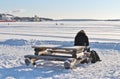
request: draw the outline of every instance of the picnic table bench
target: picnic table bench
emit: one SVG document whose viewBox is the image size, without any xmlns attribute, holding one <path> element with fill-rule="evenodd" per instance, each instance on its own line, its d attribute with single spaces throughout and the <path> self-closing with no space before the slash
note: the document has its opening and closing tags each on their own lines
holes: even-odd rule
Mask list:
<svg viewBox="0 0 120 79">
<path fill-rule="evenodd" d="M 32 46 L 32 47 L 34 50 L 34 55 L 27 55 L 23 56 L 25 57 L 25 63 L 27 66 L 31 64 L 29 63 L 32 63 L 32 65 L 36 65 L 36 62 L 35 61 L 39 60 L 43 60 L 58 61 L 64 61 L 64 68 L 67 69 L 73 68 L 78 64 L 82 62 L 82 61 L 86 59 L 86 55 L 84 53 L 84 48 L 85 50 L 86 46 L 80 46 L 66 47 L 56 47 L 52 46 L 54 47 L 50 46 Z"/>
</svg>

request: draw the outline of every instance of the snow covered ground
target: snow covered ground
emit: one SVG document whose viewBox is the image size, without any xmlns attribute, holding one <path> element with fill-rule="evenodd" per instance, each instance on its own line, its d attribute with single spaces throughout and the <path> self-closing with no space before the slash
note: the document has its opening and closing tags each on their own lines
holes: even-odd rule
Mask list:
<svg viewBox="0 0 120 79">
<path fill-rule="evenodd" d="M 96 21 L 68 22 L 64 22 L 59 22 L 10 22 L 3 22 L 5 23 L 0 22 L 0 79 L 120 79 L 120 22 L 118 21 L 113 21 L 115 22 L 109 21 Z M 74 38 L 77 32 L 82 29 L 85 30 L 90 40 L 90 48 L 96 50 L 100 57 L 102 61 L 94 64 L 88 63 L 90 64 L 86 64 L 78 65 L 76 69 L 69 70 L 65 70 L 63 66 L 63 62 L 56 62 L 50 61 L 52 62 L 45 61 L 41 61 L 42 65 L 35 68 L 31 66 L 27 67 L 24 63 L 24 55 L 30 54 L 34 54 L 34 50 L 30 47 L 33 45 L 54 45 L 69 46 L 73 46 L 73 44 Z"/>
</svg>

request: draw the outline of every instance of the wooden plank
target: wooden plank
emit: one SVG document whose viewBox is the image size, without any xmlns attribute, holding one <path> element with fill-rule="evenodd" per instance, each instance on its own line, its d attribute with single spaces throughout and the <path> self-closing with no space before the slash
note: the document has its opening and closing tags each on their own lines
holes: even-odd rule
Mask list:
<svg viewBox="0 0 120 79">
<path fill-rule="evenodd" d="M 76 58 L 83 58 L 84 55 L 85 57 L 84 52 L 82 52 L 77 54 L 76 53 Z"/>
<path fill-rule="evenodd" d="M 72 51 L 59 50 L 48 50 L 48 52 L 55 53 L 59 53 L 68 54 L 72 54 L 74 52 Z"/>
<path fill-rule="evenodd" d="M 50 54 L 52 55 L 41 55 L 43 56 L 47 56 L 58 57 L 63 57 L 70 58 L 74 58 L 72 56 L 68 56 L 58 55 L 54 55 Z"/>
<path fill-rule="evenodd" d="M 52 54 L 46 50 L 42 50 L 44 51 L 35 51 L 35 55 L 38 55 L 49 54 L 47 55 Z"/>
<path fill-rule="evenodd" d="M 86 46 L 79 46 L 67 47 L 52 47 L 40 46 L 32 46 L 32 48 L 39 48 L 43 49 L 41 48 L 45 49 L 43 48 L 48 49 L 57 49 L 70 50 L 78 50 L 86 48 Z"/>
<path fill-rule="evenodd" d="M 32 48 L 43 49 L 55 49 L 59 47 L 47 46 L 32 46 Z"/>
<path fill-rule="evenodd" d="M 61 50 L 67 51 L 71 51 L 75 53 L 79 53 L 83 51 L 86 47 L 87 46 L 79 46 L 67 47 L 52 47 L 40 46 L 32 46 L 32 48 L 37 49 L 52 49 L 52 51 L 55 51 L 55 49 L 58 53 L 59 51 L 57 50 Z M 63 52 L 60 51 L 61 53 Z M 65 51 L 64 53 L 66 53 Z"/>
<path fill-rule="evenodd" d="M 40 59 L 47 60 L 51 60 L 64 61 L 70 59 L 68 58 L 73 58 L 70 56 L 66 56 L 54 55 L 26 55 L 23 57 L 27 58 L 39 60 Z"/>
<path fill-rule="evenodd" d="M 84 61 L 85 60 L 87 59 L 84 57 L 80 59 L 77 59 L 76 64 L 77 65 Z"/>
</svg>

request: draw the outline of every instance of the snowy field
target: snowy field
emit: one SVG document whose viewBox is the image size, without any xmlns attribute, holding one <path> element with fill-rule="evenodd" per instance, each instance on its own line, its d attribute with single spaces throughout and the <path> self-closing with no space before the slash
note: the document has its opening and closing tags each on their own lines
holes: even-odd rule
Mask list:
<svg viewBox="0 0 120 79">
<path fill-rule="evenodd" d="M 7 23 L 9 22 L 3 22 L 5 23 L 0 22 L 0 79 L 120 79 L 120 22 L 118 21 L 94 21 L 68 22 L 64 22 L 60 21 L 62 22 L 13 22 Z M 35 68 L 31 66 L 27 67 L 24 62 L 24 55 L 30 54 L 34 54 L 34 49 L 31 48 L 32 45 L 52 45 L 69 46 L 73 46 L 74 38 L 77 32 L 81 30 L 85 30 L 85 31 L 89 38 L 90 44 L 91 49 L 96 50 L 100 57 L 102 61 L 94 64 L 88 63 L 90 64 L 82 64 L 78 65 L 76 69 L 65 70 L 62 62 L 56 62 L 50 61 L 52 62 L 46 61 L 41 61 L 42 65 Z"/>
</svg>

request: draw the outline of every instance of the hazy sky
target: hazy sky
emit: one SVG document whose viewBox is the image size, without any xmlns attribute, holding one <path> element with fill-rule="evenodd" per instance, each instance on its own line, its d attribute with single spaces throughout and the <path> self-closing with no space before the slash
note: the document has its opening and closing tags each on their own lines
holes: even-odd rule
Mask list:
<svg viewBox="0 0 120 79">
<path fill-rule="evenodd" d="M 17 16 L 32 16 L 37 15 L 41 17 L 46 17 L 56 19 L 66 18 L 67 19 L 71 18 L 73 19 L 77 18 L 75 19 L 120 19 L 120 0 L 1 0 L 0 3 L 0 13 L 10 13 Z"/>
</svg>

